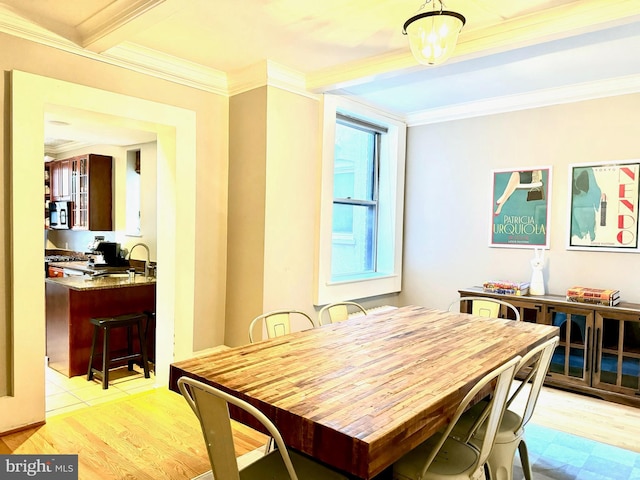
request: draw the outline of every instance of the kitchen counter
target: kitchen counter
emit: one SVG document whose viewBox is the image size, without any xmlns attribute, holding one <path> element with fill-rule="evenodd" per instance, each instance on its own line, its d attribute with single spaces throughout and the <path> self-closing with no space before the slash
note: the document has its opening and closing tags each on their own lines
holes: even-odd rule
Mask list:
<svg viewBox="0 0 640 480">
<path fill-rule="evenodd" d="M 88 368 L 88 362 L 94 328 L 89 319 L 96 317 L 108 317 L 132 313 L 155 312 L 156 282 L 154 278 L 137 275 L 132 283 L 127 276 L 111 277 L 107 276 L 89 277 L 85 275 L 76 276 L 49 278 L 45 279 L 46 305 L 46 344 L 50 367 L 70 377 L 86 375 Z M 112 331 L 111 350 L 121 353 L 127 350 L 127 340 L 126 331 Z M 155 346 L 155 322 L 151 321 L 148 326 L 147 337 L 147 348 L 150 358 L 154 358 Z"/>
<path fill-rule="evenodd" d="M 133 283 L 127 276 L 121 277 L 100 276 L 94 277 L 84 275 L 78 276 L 48 278 L 44 281 L 47 283 L 52 283 L 72 289 L 80 291 L 136 287 L 148 285 L 155 285 L 156 279 L 152 277 L 136 274 Z"/>
</svg>

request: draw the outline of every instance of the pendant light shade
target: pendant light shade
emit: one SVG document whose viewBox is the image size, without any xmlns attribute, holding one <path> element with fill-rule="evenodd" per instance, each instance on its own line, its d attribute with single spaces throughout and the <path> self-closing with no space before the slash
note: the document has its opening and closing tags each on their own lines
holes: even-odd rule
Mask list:
<svg viewBox="0 0 640 480">
<path fill-rule="evenodd" d="M 427 65 L 437 65 L 446 61 L 454 51 L 459 33 L 466 21 L 464 16 L 456 12 L 441 10 L 436 10 L 429 12 L 424 12 L 416 15 L 406 21 L 403 28 L 403 34 L 408 35 L 411 51 L 418 62 Z"/>
</svg>

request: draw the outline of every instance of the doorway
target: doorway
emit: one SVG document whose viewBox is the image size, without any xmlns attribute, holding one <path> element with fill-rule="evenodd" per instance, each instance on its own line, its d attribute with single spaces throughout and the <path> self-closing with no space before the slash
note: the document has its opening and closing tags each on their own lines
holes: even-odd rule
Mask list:
<svg viewBox="0 0 640 480">
<path fill-rule="evenodd" d="M 158 143 L 157 205 L 163 216 L 162 222 L 158 222 L 158 264 L 162 266 L 157 277 L 157 336 L 156 375 L 158 384 L 168 383 L 169 365 L 175 357 L 183 358 L 193 352 L 193 298 L 178 295 L 186 289 L 194 289 L 195 260 L 192 248 L 177 249 L 176 245 L 189 244 L 195 237 L 195 195 L 184 195 L 177 192 L 193 191 L 195 181 L 195 112 L 171 106 L 22 72 L 13 71 L 12 79 L 11 238 L 11 308 L 13 363 L 8 368 L 12 373 L 10 394 L 0 398 L 0 407 L 6 414 L 0 422 L 0 432 L 44 420 L 44 370 L 42 360 L 45 354 L 44 282 L 33 282 L 42 278 L 42 210 L 40 202 L 29 201 L 42 193 L 42 146 L 44 142 L 43 112 L 48 104 L 86 109 L 109 115 L 126 125 L 157 133 Z M 180 172 L 177 176 L 177 158 L 180 158 Z M 128 112 L 125 118 L 120 112 Z"/>
</svg>

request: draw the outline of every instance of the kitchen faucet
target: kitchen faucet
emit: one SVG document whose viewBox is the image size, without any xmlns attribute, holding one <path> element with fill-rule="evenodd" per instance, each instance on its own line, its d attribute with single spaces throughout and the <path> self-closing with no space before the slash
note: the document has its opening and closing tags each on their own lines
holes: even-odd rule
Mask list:
<svg viewBox="0 0 640 480">
<path fill-rule="evenodd" d="M 149 248 L 146 244 L 142 243 L 138 243 L 134 245 L 133 245 L 130 250 L 129 252 L 128 259 L 131 260 L 132 253 L 134 249 L 138 246 L 142 246 L 146 250 L 147 258 L 146 262 L 145 263 L 145 277 L 149 276 L 150 254 L 150 252 Z"/>
</svg>

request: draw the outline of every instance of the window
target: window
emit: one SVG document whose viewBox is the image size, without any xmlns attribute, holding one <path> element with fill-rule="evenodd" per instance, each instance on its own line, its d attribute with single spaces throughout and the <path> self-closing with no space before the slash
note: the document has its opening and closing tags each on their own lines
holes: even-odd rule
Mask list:
<svg viewBox="0 0 640 480">
<path fill-rule="evenodd" d="M 406 128 L 403 123 L 387 115 L 345 100 L 327 95 L 324 99 L 322 178 L 319 247 L 318 251 L 316 301 L 318 305 L 340 300 L 357 299 L 400 291 L 401 270 L 405 135 Z"/>
<path fill-rule="evenodd" d="M 387 128 L 372 124 L 338 113 L 336 117 L 335 136 L 333 199 L 332 220 L 331 280 L 336 281 L 364 275 L 370 275 L 377 271 L 377 259 L 379 167 L 381 136 L 387 134 Z"/>
</svg>

